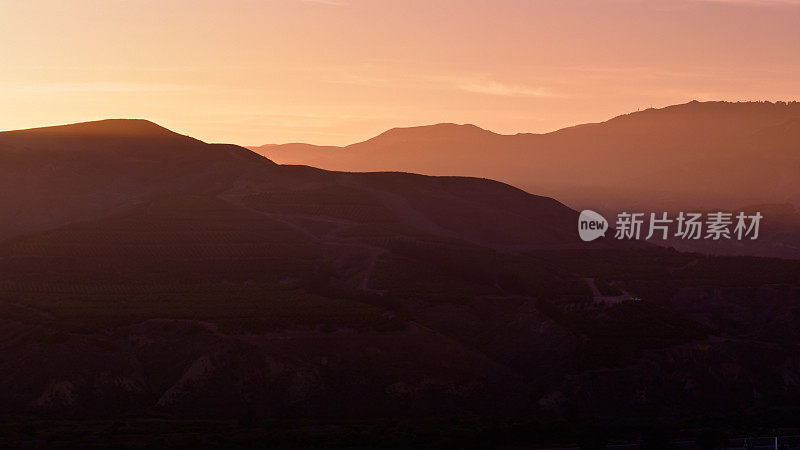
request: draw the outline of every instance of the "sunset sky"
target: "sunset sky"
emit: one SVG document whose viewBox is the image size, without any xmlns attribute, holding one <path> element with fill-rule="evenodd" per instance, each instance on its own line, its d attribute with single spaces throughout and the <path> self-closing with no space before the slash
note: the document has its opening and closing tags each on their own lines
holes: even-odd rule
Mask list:
<svg viewBox="0 0 800 450">
<path fill-rule="evenodd" d="M 301 141 L 319 144 L 346 144 L 365 139 L 389 128 L 443 122 L 472 123 L 501 133 L 543 132 L 583 122 L 600 121 L 621 113 L 695 100 L 800 100 L 800 0 L 560 0 L 554 1 L 492 0 L 225 0 L 0 0 L 0 130 L 113 118 L 147 118 L 176 131 L 208 141 L 253 145 Z"/>
</svg>

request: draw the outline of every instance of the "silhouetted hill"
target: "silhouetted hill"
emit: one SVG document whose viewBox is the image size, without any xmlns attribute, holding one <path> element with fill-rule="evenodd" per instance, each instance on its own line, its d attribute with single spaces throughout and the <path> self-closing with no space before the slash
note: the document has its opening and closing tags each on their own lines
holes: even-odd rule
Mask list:
<svg viewBox="0 0 800 450">
<path fill-rule="evenodd" d="M 189 194 L 201 195 L 224 194 L 236 202 L 247 196 L 278 191 L 305 192 L 347 186 L 355 193 L 371 191 L 399 223 L 411 223 L 425 230 L 494 247 L 536 248 L 579 245 L 573 231 L 575 212 L 551 199 L 534 196 L 507 185 L 483 179 L 453 178 L 435 178 L 398 173 L 354 175 L 279 166 L 242 147 L 206 143 L 173 132 L 144 120 L 109 120 L 88 123 L 0 133 L 0 170 L 2 190 L 0 200 L 5 216 L 0 229 L 0 237 L 32 232 L 122 211 L 160 195 Z M 475 127 L 466 127 L 468 133 L 479 132 Z M 434 128 L 449 128 L 455 125 L 442 125 Z"/>
<path fill-rule="evenodd" d="M 375 137 L 363 142 L 362 144 L 372 143 L 370 144 L 384 145 L 389 143 L 406 142 L 411 142 L 419 140 L 437 140 L 448 141 L 456 139 L 477 139 L 499 135 L 471 124 L 440 123 L 433 125 L 403 128 L 393 128 Z"/>
<path fill-rule="evenodd" d="M 135 137 L 155 139 L 159 138 L 194 139 L 176 133 L 147 120 L 141 119 L 107 119 L 103 120 L 70 124 L 1 132 L 4 139 L 10 139 L 16 136 L 27 141 L 48 136 L 63 138 L 69 136 L 84 138 L 91 136 L 113 138 Z"/>
<path fill-rule="evenodd" d="M 161 194 L 172 192 L 213 192 L 245 170 L 258 170 L 273 163 L 241 147 L 221 144 L 210 144 L 172 132 L 151 122 L 140 120 L 106 120 L 96 122 L 5 132 L 0 133 L 0 207 L 3 219 L 0 223 L 0 240 L 19 233 L 29 233 L 74 221 L 101 216 Z"/>
</svg>

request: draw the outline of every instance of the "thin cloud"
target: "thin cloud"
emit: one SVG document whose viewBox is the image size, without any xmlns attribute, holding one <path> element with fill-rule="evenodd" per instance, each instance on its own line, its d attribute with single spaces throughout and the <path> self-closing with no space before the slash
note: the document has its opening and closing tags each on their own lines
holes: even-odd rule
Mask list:
<svg viewBox="0 0 800 450">
<path fill-rule="evenodd" d="M 342 1 L 332 0 L 302 0 L 303 2 L 308 3 L 327 5 L 334 6 L 343 6 L 347 5 L 347 3 Z"/>
<path fill-rule="evenodd" d="M 398 75 L 394 73 L 387 75 L 379 72 L 373 67 L 360 72 L 351 70 L 345 71 L 330 70 L 329 81 L 365 86 L 380 87 L 395 87 L 399 86 L 422 89 L 433 89 L 454 90 L 476 94 L 510 97 L 553 98 L 566 96 L 546 87 L 514 84 L 493 80 L 487 77 L 434 74 L 408 74 Z"/>
<path fill-rule="evenodd" d="M 514 97 L 537 97 L 541 98 L 554 97 L 558 97 L 551 90 L 544 88 L 534 88 L 525 86 L 511 85 L 493 81 L 480 81 L 476 82 L 470 82 L 457 85 L 458 89 L 463 91 L 481 94 L 490 95 Z"/>
<path fill-rule="evenodd" d="M 179 92 L 197 90 L 201 90 L 203 86 L 190 85 L 186 84 L 162 84 L 118 82 L 47 82 L 43 83 L 21 82 L 12 82 L 8 83 L 0 83 L 0 92 L 4 92 L 17 94 L 24 93 L 29 94 L 33 93 L 48 94 L 66 93 L 119 92 Z"/>
<path fill-rule="evenodd" d="M 724 3 L 751 6 L 767 7 L 774 6 L 800 6 L 800 0 L 692 0 L 697 2 L 712 3 Z"/>
</svg>

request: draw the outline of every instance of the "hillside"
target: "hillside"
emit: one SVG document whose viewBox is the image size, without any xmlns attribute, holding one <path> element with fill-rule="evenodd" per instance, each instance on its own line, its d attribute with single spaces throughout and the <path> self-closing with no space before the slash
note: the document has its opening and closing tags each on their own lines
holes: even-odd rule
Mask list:
<svg viewBox="0 0 800 450">
<path fill-rule="evenodd" d="M 0 375 L 0 419 L 148 419 L 170 429 L 188 420 L 217 420 L 239 428 L 285 420 L 310 432 L 330 433 L 332 420 L 367 426 L 401 420 L 413 425 L 457 427 L 465 417 L 491 417 L 499 426 L 544 418 L 563 424 L 572 435 L 601 415 L 611 421 L 661 420 L 665 415 L 690 422 L 695 414 L 721 415 L 735 407 L 766 418 L 773 408 L 792 408 L 800 398 L 796 316 L 800 298 L 800 266 L 797 261 L 748 257 L 711 257 L 650 246 L 624 248 L 612 242 L 578 243 L 575 231 L 576 212 L 559 203 L 489 179 L 427 176 L 404 173 L 338 173 L 302 166 L 281 166 L 238 146 L 206 144 L 141 121 L 112 121 L 0 134 L 3 173 L 25 188 L 25 203 L 2 197 L 16 207 L 0 249 L 0 359 L 13 362 Z"/>
<path fill-rule="evenodd" d="M 76 221 L 102 216 L 118 210 L 123 210 L 152 197 L 171 192 L 213 192 L 246 170 L 263 170 L 270 162 L 242 148 L 231 145 L 212 145 L 173 132 L 145 120 L 107 120 L 94 122 L 0 133 L 0 240 L 21 233 L 29 233 Z"/>
</svg>

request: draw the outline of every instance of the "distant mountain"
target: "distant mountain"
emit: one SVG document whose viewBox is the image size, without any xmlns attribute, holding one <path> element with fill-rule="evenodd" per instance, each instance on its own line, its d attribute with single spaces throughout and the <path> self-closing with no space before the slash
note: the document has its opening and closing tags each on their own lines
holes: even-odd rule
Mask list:
<svg viewBox="0 0 800 450">
<path fill-rule="evenodd" d="M 577 209 L 620 210 L 628 208 L 683 210 L 714 208 L 736 208 L 746 204 L 767 203 L 800 203 L 800 103 L 739 102 L 695 102 L 626 114 L 601 123 L 585 124 L 545 134 L 500 135 L 471 125 L 442 124 L 410 128 L 393 129 L 366 141 L 340 148 L 296 144 L 263 146 L 252 149 L 280 164 L 305 164 L 332 170 L 360 171 L 395 170 L 437 175 L 456 175 L 486 177 L 506 182 L 533 193 L 554 197 Z"/>
</svg>

